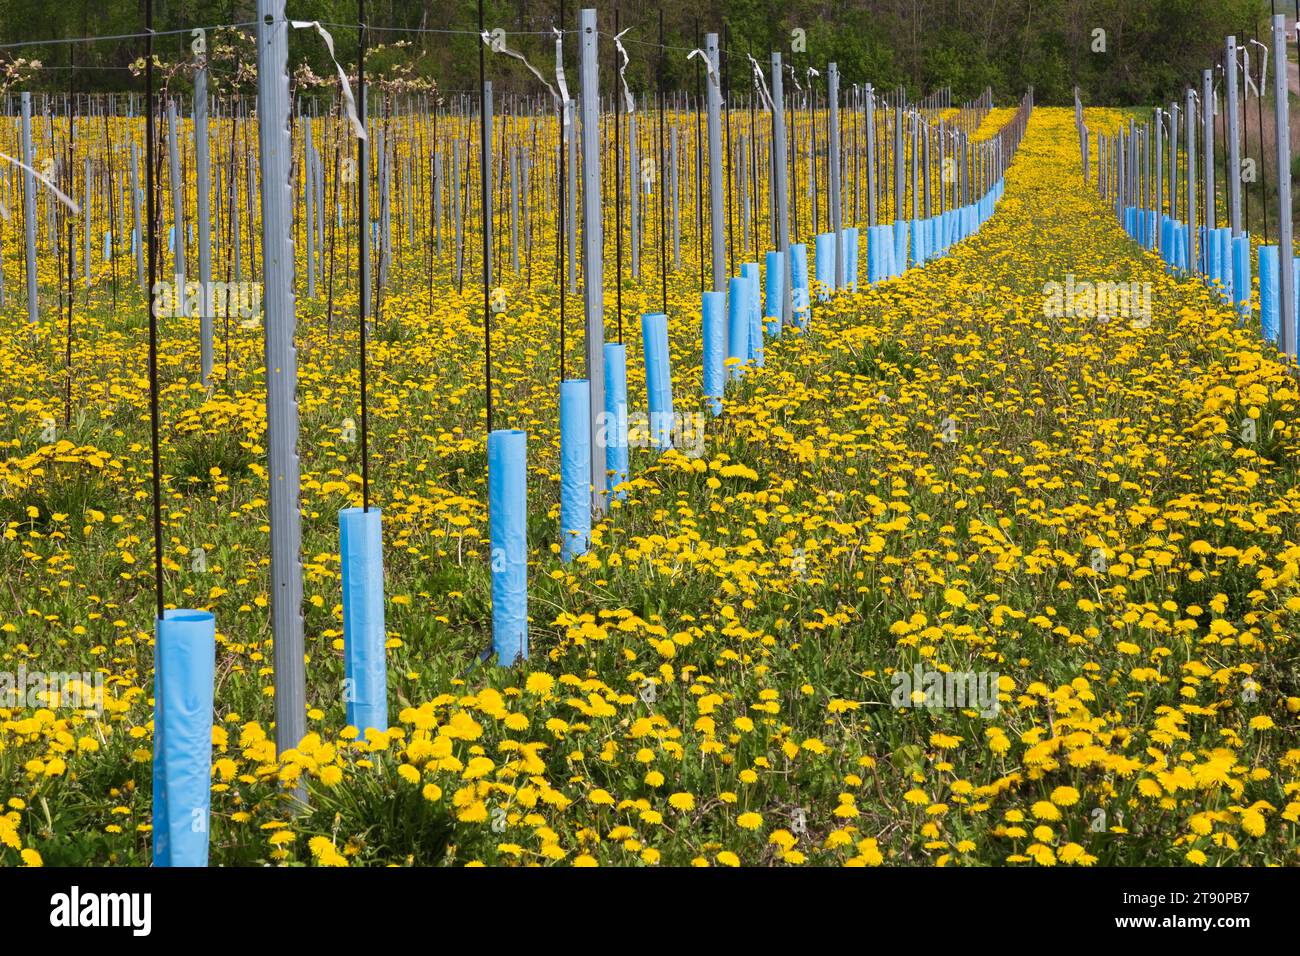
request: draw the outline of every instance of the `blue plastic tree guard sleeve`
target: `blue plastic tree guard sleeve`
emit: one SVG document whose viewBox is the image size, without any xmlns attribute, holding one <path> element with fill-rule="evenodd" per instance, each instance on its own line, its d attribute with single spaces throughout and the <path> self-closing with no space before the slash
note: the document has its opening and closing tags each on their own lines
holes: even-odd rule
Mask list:
<svg viewBox="0 0 1300 956">
<path fill-rule="evenodd" d="M 642 327 L 650 433 L 650 439 L 654 447 L 661 449 L 671 448 L 672 420 L 674 411 L 670 365 L 668 350 L 667 317 L 662 313 L 648 313 L 642 315 Z"/>
<path fill-rule="evenodd" d="M 765 256 L 765 293 L 764 316 L 767 329 L 767 335 L 775 338 L 780 336 L 783 311 L 784 281 L 784 273 L 780 251 L 768 251 Z"/>
<path fill-rule="evenodd" d="M 798 328 L 807 328 L 810 308 L 810 291 L 807 252 L 807 246 L 803 242 L 790 246 L 794 319 Z"/>
<path fill-rule="evenodd" d="M 1243 234 L 1232 238 L 1233 279 L 1234 298 L 1238 311 L 1243 317 L 1250 312 L 1251 273 L 1250 246 L 1250 234 Z"/>
<path fill-rule="evenodd" d="M 702 294 L 702 385 L 706 403 L 715 415 L 721 413 L 724 382 L 724 348 L 726 333 L 726 293 L 707 291 Z"/>
<path fill-rule="evenodd" d="M 164 611 L 164 618 L 155 622 L 155 688 L 153 779 L 153 861 L 155 866 L 203 867 L 208 861 L 215 653 L 215 619 L 209 611 L 177 609 Z"/>
<path fill-rule="evenodd" d="M 590 389 L 587 379 L 562 381 L 560 388 L 561 496 L 560 532 L 561 560 L 567 562 L 589 550 L 591 526 L 590 470 L 591 466 L 590 417 Z"/>
<path fill-rule="evenodd" d="M 859 241 L 860 231 L 858 227 L 848 227 L 843 230 L 844 236 L 844 244 L 846 259 L 845 280 L 847 288 L 856 293 L 858 289 L 859 269 Z"/>
<path fill-rule="evenodd" d="M 514 429 L 497 429 L 488 435 L 489 522 L 491 551 L 493 646 L 499 665 L 508 666 L 528 657 L 527 622 L 527 523 L 526 432 Z"/>
<path fill-rule="evenodd" d="M 816 293 L 818 301 L 826 301 L 835 290 L 835 233 L 823 233 L 815 236 L 814 249 L 814 263 L 816 283 Z"/>
<path fill-rule="evenodd" d="M 1277 344 L 1279 331 L 1278 267 L 1279 256 L 1277 245 L 1261 245 L 1258 250 L 1259 262 L 1259 281 L 1262 336 L 1268 341 Z"/>
<path fill-rule="evenodd" d="M 748 296 L 749 308 L 748 333 L 748 359 L 757 367 L 764 367 L 764 336 L 762 317 L 762 307 L 763 301 L 761 297 L 760 269 L 758 263 L 742 263 L 742 276 L 748 284 L 749 290 Z"/>
<path fill-rule="evenodd" d="M 893 222 L 893 268 L 891 275 L 899 275 L 906 269 L 907 257 L 908 224 L 906 220 L 898 219 Z"/>
<path fill-rule="evenodd" d="M 627 493 L 627 488 L 618 488 L 629 480 L 627 377 L 627 356 L 625 343 L 611 342 L 604 344 L 605 378 L 605 427 L 604 432 L 608 478 L 608 490 L 616 499 L 625 500 Z"/>
<path fill-rule="evenodd" d="M 368 511 L 356 507 L 340 510 L 339 517 L 345 659 L 344 696 L 347 722 L 358 729 L 363 739 L 371 729 L 385 732 L 388 727 L 386 649 L 381 510 L 372 506 Z"/>
<path fill-rule="evenodd" d="M 748 361 L 749 349 L 750 303 L 750 282 L 742 277 L 732 277 L 729 281 L 728 295 L 727 380 L 739 379 L 743 374 L 743 366 Z"/>
</svg>

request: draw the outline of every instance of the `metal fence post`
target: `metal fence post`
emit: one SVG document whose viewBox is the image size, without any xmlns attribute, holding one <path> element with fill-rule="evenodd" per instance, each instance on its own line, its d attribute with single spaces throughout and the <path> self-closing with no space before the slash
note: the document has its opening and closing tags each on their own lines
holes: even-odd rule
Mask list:
<svg viewBox="0 0 1300 956">
<path fill-rule="evenodd" d="M 178 315 L 183 316 L 188 314 L 185 302 L 186 296 L 186 243 L 183 200 L 184 192 L 180 171 L 180 148 L 175 101 L 169 97 L 167 106 L 168 120 L 169 171 L 173 213 L 173 276 Z"/>
<path fill-rule="evenodd" d="M 828 153 L 830 204 L 830 227 L 835 236 L 835 264 L 834 281 L 837 290 L 843 288 L 845 283 L 844 242 L 841 225 L 841 194 L 840 141 L 838 121 L 839 76 L 836 63 L 832 62 L 828 65 L 829 155 Z"/>
<path fill-rule="evenodd" d="M 299 501 L 298 418 L 296 379 L 294 269 L 289 171 L 290 145 L 285 0 L 258 0 L 257 45 L 259 156 L 262 179 L 261 197 L 267 399 L 267 431 L 271 541 L 271 600 L 277 753 L 297 747 L 305 733 L 305 676 L 302 601 L 301 535 Z"/>
<path fill-rule="evenodd" d="M 707 33 L 704 38 L 705 50 L 709 65 L 706 71 L 707 135 L 709 158 L 710 228 L 712 259 L 712 286 L 714 292 L 727 292 L 727 278 L 725 261 L 725 221 L 723 209 L 721 123 L 721 92 L 718 79 L 720 72 L 718 37 L 717 33 Z"/>
<path fill-rule="evenodd" d="M 1195 91 L 1189 87 L 1185 93 L 1185 104 L 1186 140 L 1185 149 L 1186 157 L 1187 219 L 1188 236 L 1187 249 L 1187 268 L 1190 273 L 1195 274 L 1198 266 L 1196 253 L 1197 247 L 1196 193 L 1195 152 Z"/>
<path fill-rule="evenodd" d="M 21 92 L 23 162 L 27 168 L 23 170 L 24 216 L 28 323 L 35 325 L 39 320 L 36 260 L 35 184 L 32 169 L 33 163 L 31 125 L 31 92 Z"/>
<path fill-rule="evenodd" d="M 1280 307 L 1280 348 L 1283 353 L 1294 358 L 1297 354 L 1295 282 L 1292 264 L 1293 248 L 1291 205 L 1291 171 L 1289 114 L 1285 15 L 1279 13 L 1273 17 L 1274 86 L 1279 208 L 1278 248 Z"/>
<path fill-rule="evenodd" d="M 1237 95 L 1237 53 L 1235 36 L 1228 36 L 1225 45 L 1225 97 L 1227 109 L 1227 130 L 1228 162 L 1227 183 L 1229 191 L 1229 211 L 1232 235 L 1238 237 L 1241 233 L 1241 166 L 1239 121 Z"/>
<path fill-rule="evenodd" d="M 580 80 L 582 119 L 583 183 L 583 292 L 586 327 L 585 343 L 587 372 L 590 389 L 592 508 L 596 515 L 605 513 L 607 487 L 605 430 L 600 426 L 605 409 L 604 368 L 604 331 L 602 201 L 601 185 L 597 26 L 595 8 L 585 8 L 580 11 Z"/>
<path fill-rule="evenodd" d="M 1212 248 L 1213 239 L 1210 234 L 1216 226 L 1216 211 L 1214 169 L 1214 122 L 1213 115 L 1214 99 L 1212 70 L 1205 69 L 1202 76 L 1202 94 L 1201 103 L 1203 152 L 1204 158 L 1204 177 L 1206 250 Z M 1208 274 L 1210 270 L 1209 256 L 1207 251 L 1204 271 Z"/>
<path fill-rule="evenodd" d="M 787 146 L 783 99 L 782 61 L 780 52 L 772 52 L 771 57 L 771 96 L 773 107 L 772 167 L 775 175 L 776 215 L 776 241 L 783 265 L 782 295 L 783 299 L 781 323 L 783 327 L 793 321 L 793 302 L 791 284 L 788 188 L 786 157 Z"/>
<path fill-rule="evenodd" d="M 201 370 L 202 380 L 205 385 L 209 383 L 214 361 L 211 277 L 210 153 L 209 148 L 207 76 L 206 65 L 197 71 L 195 77 L 193 114 L 195 134 L 197 190 L 198 259 L 200 290 L 200 308 Z"/>
</svg>

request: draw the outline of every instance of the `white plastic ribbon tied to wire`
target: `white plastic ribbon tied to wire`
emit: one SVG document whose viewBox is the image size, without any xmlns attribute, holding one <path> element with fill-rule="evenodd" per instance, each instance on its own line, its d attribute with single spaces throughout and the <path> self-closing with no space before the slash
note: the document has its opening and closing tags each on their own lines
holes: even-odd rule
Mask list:
<svg viewBox="0 0 1300 956">
<path fill-rule="evenodd" d="M 32 174 L 41 184 L 52 192 L 58 200 L 68 207 L 73 215 L 79 215 L 81 211 L 79 205 L 62 191 L 49 179 L 33 168 L 14 158 L 0 151 L 0 159 L 10 163 Z M 8 221 L 9 217 L 7 207 L 3 218 Z"/>
<path fill-rule="evenodd" d="M 687 61 L 699 55 L 705 66 L 709 80 L 715 87 L 720 88 L 721 84 L 719 75 L 712 61 L 704 51 L 696 47 L 687 54 Z"/>
<path fill-rule="evenodd" d="M 803 94 L 803 87 L 798 78 L 797 71 L 792 64 L 787 64 L 786 66 L 793 81 L 799 94 Z"/>
<path fill-rule="evenodd" d="M 562 132 L 564 143 L 568 141 L 571 124 L 571 100 L 569 96 L 563 65 L 563 33 L 560 29 L 552 27 L 552 31 L 555 35 L 555 43 L 556 59 L 555 74 L 558 87 L 562 113 Z"/>
<path fill-rule="evenodd" d="M 616 48 L 622 59 L 622 64 L 619 69 L 619 74 L 624 93 L 626 104 L 626 110 L 629 115 L 635 113 L 634 99 L 631 93 L 626 80 L 626 70 L 629 64 L 629 56 L 621 41 L 622 36 L 629 32 L 631 28 L 627 28 L 614 36 L 614 41 Z"/>
<path fill-rule="evenodd" d="M 769 110 L 775 113 L 775 106 L 767 87 L 766 81 L 761 68 L 756 59 L 751 55 L 747 53 L 747 57 L 753 68 L 755 87 L 760 93 Z"/>
<path fill-rule="evenodd" d="M 364 125 L 359 118 L 354 97 L 348 82 L 346 74 L 335 56 L 333 39 L 330 33 L 323 27 L 319 21 L 288 21 L 294 29 L 314 28 L 324 40 L 329 54 L 337 70 L 341 86 L 341 91 L 349 121 L 358 139 L 363 140 L 368 139 Z"/>
<path fill-rule="evenodd" d="M 1253 81 L 1250 74 L 1250 59 L 1247 45 L 1244 44 L 1237 48 L 1237 52 L 1242 58 L 1238 65 L 1242 71 L 1244 82 L 1244 97 L 1248 97 L 1252 87 L 1258 97 L 1258 90 Z"/>
<path fill-rule="evenodd" d="M 480 36 L 485 45 L 492 51 L 512 57 L 520 61 L 546 88 L 558 105 L 561 103 L 561 98 L 554 88 L 543 76 L 521 53 L 511 50 L 505 46 L 503 37 L 500 42 L 495 42 L 492 32 L 483 31 Z M 567 102 L 567 89 L 566 91 L 564 101 Z"/>
<path fill-rule="evenodd" d="M 1259 84 L 1256 86 L 1249 80 L 1249 57 L 1247 52 L 1246 59 L 1247 72 L 1246 81 L 1248 88 L 1253 87 L 1257 98 L 1262 95 L 1260 91 L 1267 88 L 1267 71 L 1269 55 L 1269 47 L 1263 43 L 1252 38 L 1249 42 L 1252 45 L 1260 47 L 1263 51 Z M 1242 51 L 1246 51 L 1245 46 Z"/>
</svg>

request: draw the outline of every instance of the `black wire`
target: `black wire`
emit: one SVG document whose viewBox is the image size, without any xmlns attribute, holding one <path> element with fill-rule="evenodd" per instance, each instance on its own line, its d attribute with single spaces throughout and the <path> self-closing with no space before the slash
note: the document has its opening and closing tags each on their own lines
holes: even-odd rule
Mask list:
<svg viewBox="0 0 1300 956">
<path fill-rule="evenodd" d="M 157 620 L 161 621 L 164 614 L 159 435 L 158 331 L 157 319 L 151 301 L 149 305 L 149 378 L 151 425 L 152 496 L 155 579 L 155 599 Z M 145 0 L 146 43 L 145 66 L 146 100 L 146 189 L 148 196 L 147 246 L 148 251 L 149 295 L 153 295 L 157 272 L 155 226 L 157 211 L 154 176 L 153 29 L 153 0 Z"/>
<path fill-rule="evenodd" d="M 489 242 L 486 232 L 489 198 L 489 179 L 487 143 L 488 139 L 485 88 L 485 44 L 479 43 L 480 138 L 481 158 L 481 211 L 484 221 L 483 264 L 483 285 L 486 415 L 487 430 L 489 435 L 493 429 L 491 330 L 490 293 L 488 270 Z M 478 21 L 480 33 L 484 32 L 484 15 L 483 0 L 478 0 Z"/>
</svg>

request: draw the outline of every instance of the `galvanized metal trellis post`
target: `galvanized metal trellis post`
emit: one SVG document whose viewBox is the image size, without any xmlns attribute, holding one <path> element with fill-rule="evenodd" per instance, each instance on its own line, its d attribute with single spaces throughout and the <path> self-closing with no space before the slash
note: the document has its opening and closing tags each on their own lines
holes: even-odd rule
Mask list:
<svg viewBox="0 0 1300 956">
<path fill-rule="evenodd" d="M 602 227 L 599 108 L 596 10 L 584 7 L 580 13 L 580 79 L 582 119 L 583 180 L 583 292 L 586 326 L 585 344 L 587 372 L 590 389 L 592 507 L 596 515 L 605 513 L 607 487 L 605 430 L 600 426 L 605 409 L 604 356 L 603 242 Z"/>
<path fill-rule="evenodd" d="M 259 159 L 262 176 L 261 196 L 267 398 L 267 420 L 271 546 L 271 599 L 277 752 L 297 747 L 305 733 L 305 676 L 302 601 L 301 535 L 299 501 L 298 420 L 296 393 L 295 302 L 293 280 L 294 261 L 290 211 L 292 197 L 289 175 L 290 140 L 285 0 L 258 0 L 257 43 Z M 305 788 L 297 794 L 305 800 Z"/>
<path fill-rule="evenodd" d="M 680 268 L 681 256 L 681 232 L 678 151 L 678 127 L 674 121 L 671 131 L 671 152 L 670 159 L 672 202 L 673 245 L 673 270 Z"/>
<path fill-rule="evenodd" d="M 577 268 L 578 258 L 576 254 L 577 244 L 577 188 L 576 181 L 578 165 L 577 154 L 577 140 L 575 124 L 571 123 L 564 131 L 568 144 L 566 169 L 567 181 L 567 243 L 566 248 L 571 251 L 568 257 L 568 271 L 569 293 L 577 295 Z M 592 407 L 597 408 L 593 401 Z"/>
<path fill-rule="evenodd" d="M 1186 155 L 1187 223 L 1188 236 L 1187 245 L 1187 268 L 1190 273 L 1195 274 L 1198 266 L 1196 253 L 1197 243 L 1195 148 L 1195 94 L 1193 89 L 1188 87 L 1185 94 L 1185 106 L 1186 138 L 1185 151 Z"/>
<path fill-rule="evenodd" d="M 168 97 L 168 136 L 169 170 L 173 212 L 172 238 L 173 256 L 173 276 L 178 315 L 183 316 L 187 314 L 185 302 L 186 294 L 185 270 L 186 266 L 186 248 L 184 222 L 183 185 L 180 172 L 180 148 L 175 101 Z"/>
<path fill-rule="evenodd" d="M 452 145 L 453 161 L 453 192 L 451 199 L 455 253 L 455 277 L 458 289 L 463 281 L 463 266 L 464 246 L 462 230 L 461 179 L 461 150 L 458 142 L 453 141 Z"/>
<path fill-rule="evenodd" d="M 1227 181 L 1229 196 L 1229 215 L 1233 237 L 1241 235 L 1241 171 L 1240 138 L 1237 92 L 1237 53 L 1235 36 L 1228 36 L 1225 43 L 1225 96 L 1227 111 L 1227 134 L 1228 162 Z"/>
<path fill-rule="evenodd" d="M 304 131 L 303 186 L 303 196 L 305 209 L 307 254 L 307 298 L 316 298 L 316 258 L 316 240 L 315 163 L 313 157 L 313 122 L 309 112 L 303 119 Z M 202 250 L 200 256 L 200 268 L 202 271 Z M 204 219 L 200 213 L 200 224 Z M 202 247 L 202 231 L 200 241 Z"/>
<path fill-rule="evenodd" d="M 487 130 L 487 136 L 481 161 L 481 174 L 488 185 L 487 200 L 483 205 L 482 213 L 484 228 L 484 258 L 487 277 L 487 283 L 490 289 L 495 286 L 495 270 L 496 266 L 494 252 L 495 231 L 494 224 L 493 177 L 495 148 L 493 136 L 494 118 L 493 90 L 491 81 L 484 81 L 482 93 L 482 108 Z"/>
<path fill-rule="evenodd" d="M 773 105 L 772 167 L 775 177 L 776 209 L 776 240 L 784 273 L 782 280 L 782 307 L 781 326 L 785 327 L 793 321 L 793 298 L 791 278 L 788 188 L 786 157 L 787 146 L 782 75 L 782 60 L 780 52 L 772 52 L 771 57 L 771 97 Z"/>
<path fill-rule="evenodd" d="M 865 89 L 866 119 L 865 118 L 868 225 L 874 228 L 877 224 L 877 179 L 875 113 L 875 97 L 872 85 L 868 84 Z"/>
<path fill-rule="evenodd" d="M 1284 354 L 1293 357 L 1297 355 L 1295 284 L 1293 268 L 1293 246 L 1291 206 L 1291 172 L 1290 139 L 1285 15 L 1278 14 L 1273 17 L 1273 44 L 1276 147 L 1279 207 L 1278 249 L 1280 306 L 1279 313 L 1280 326 L 1279 347 Z"/>
<path fill-rule="evenodd" d="M 628 136 L 629 142 L 627 176 L 630 202 L 630 230 L 631 276 L 634 283 L 640 280 L 640 197 L 643 186 L 639 175 L 640 161 L 636 116 L 635 112 L 628 112 Z"/>
<path fill-rule="evenodd" d="M 130 184 L 133 214 L 133 233 L 138 282 L 142 290 L 147 293 L 144 250 L 145 242 L 141 204 L 142 191 L 139 185 L 139 176 L 138 147 L 134 139 L 131 144 L 131 169 Z"/>
<path fill-rule="evenodd" d="M 520 199 L 519 168 L 519 148 L 513 145 L 509 147 L 510 195 L 510 216 L 511 256 L 512 272 L 517 275 L 520 271 L 519 244 L 519 203 Z"/>
<path fill-rule="evenodd" d="M 1178 220 L 1178 177 L 1177 170 L 1178 154 L 1179 108 L 1176 102 L 1172 102 L 1169 114 L 1170 120 L 1169 197 L 1171 219 Z"/>
<path fill-rule="evenodd" d="M 23 170 L 24 212 L 27 300 L 28 323 L 34 325 L 39 321 L 39 309 L 37 295 L 35 197 L 35 185 L 32 169 L 33 163 L 31 125 L 31 93 L 25 91 L 21 93 L 23 162 L 27 168 Z"/>
<path fill-rule="evenodd" d="M 1153 236 L 1157 254 L 1163 251 L 1161 238 L 1165 231 L 1161 227 L 1164 210 L 1165 194 L 1165 120 L 1164 113 L 1160 107 L 1156 107 L 1156 204 L 1156 232 Z"/>
<path fill-rule="evenodd" d="M 442 203 L 442 154 L 436 151 L 432 160 L 431 177 L 431 185 L 433 204 L 433 215 L 436 246 L 436 253 L 440 258 L 442 254 L 442 218 L 443 214 Z"/>
<path fill-rule="evenodd" d="M 202 65 L 196 72 L 194 84 L 194 103 L 193 110 L 195 134 L 197 189 L 198 251 L 200 302 L 201 377 L 206 386 L 210 381 L 214 360 L 213 325 L 211 288 L 210 195 L 210 164 L 208 118 L 207 67 Z"/>
<path fill-rule="evenodd" d="M 723 211 L 723 193 L 722 180 L 723 160 L 721 140 L 721 92 L 718 80 L 720 73 L 718 38 L 717 33 L 706 33 L 704 48 L 708 63 L 706 80 L 707 98 L 707 135 L 709 159 L 710 222 L 712 261 L 712 286 L 714 292 L 726 292 L 728 278 L 725 265 L 725 223 Z"/>
<path fill-rule="evenodd" d="M 894 111 L 895 128 L 894 133 L 894 222 L 901 220 L 904 215 L 904 195 L 905 175 L 903 114 L 901 108 L 896 107 Z"/>
<path fill-rule="evenodd" d="M 837 291 L 845 286 L 845 246 L 841 220 L 841 194 L 840 143 L 838 110 L 839 88 L 839 76 L 836 63 L 831 61 L 828 65 L 829 152 L 830 227 L 835 237 L 835 263 L 834 280 Z"/>
<path fill-rule="evenodd" d="M 359 271 L 361 323 L 368 324 L 372 313 L 371 250 L 372 232 L 369 209 L 370 185 L 369 139 L 359 139 L 356 166 L 359 239 Z M 368 128 L 368 89 L 364 82 L 364 73 L 359 71 L 358 93 L 359 99 L 358 109 L 361 123 Z M 361 31 L 363 44 L 365 31 L 363 23 Z"/>
<path fill-rule="evenodd" d="M 83 162 L 83 178 L 84 200 L 82 211 L 83 227 L 83 275 L 86 286 L 89 287 L 91 276 L 91 225 L 93 202 L 91 160 L 88 155 Z"/>
<path fill-rule="evenodd" d="M 1216 225 L 1214 165 L 1214 124 L 1213 113 L 1214 99 L 1212 70 L 1204 69 L 1202 77 L 1202 92 L 1201 103 L 1203 151 L 1204 159 L 1204 185 L 1205 225 L 1206 234 L 1204 271 L 1207 275 L 1211 272 L 1209 251 L 1212 247 L 1213 238 L 1211 234 Z"/>
</svg>

